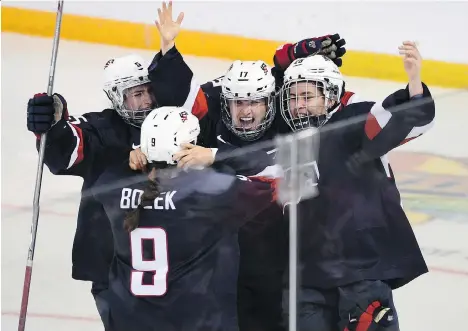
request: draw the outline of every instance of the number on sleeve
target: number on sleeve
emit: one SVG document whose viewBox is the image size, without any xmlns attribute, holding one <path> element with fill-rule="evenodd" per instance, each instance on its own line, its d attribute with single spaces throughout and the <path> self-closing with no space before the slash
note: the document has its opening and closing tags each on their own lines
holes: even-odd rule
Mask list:
<svg viewBox="0 0 468 331">
<path fill-rule="evenodd" d="M 71 124 L 78 125 L 84 122 L 87 122 L 87 119 L 83 116 L 69 116 L 68 122 Z"/>
<path fill-rule="evenodd" d="M 167 245 L 167 235 L 164 229 L 160 228 L 138 228 L 130 233 L 132 268 L 135 270 L 131 272 L 130 291 L 136 296 L 163 296 L 167 291 L 168 258 Z M 149 240 L 153 241 L 153 245 L 154 259 L 148 260 L 144 260 L 143 255 L 143 240 Z M 148 285 L 143 284 L 143 276 L 145 272 L 149 272 L 154 273 L 153 279 L 153 283 Z"/>
</svg>

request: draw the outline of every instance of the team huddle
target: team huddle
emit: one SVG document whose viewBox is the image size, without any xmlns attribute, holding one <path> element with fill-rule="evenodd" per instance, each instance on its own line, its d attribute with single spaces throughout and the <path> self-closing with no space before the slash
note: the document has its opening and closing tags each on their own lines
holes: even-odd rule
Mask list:
<svg viewBox="0 0 468 331">
<path fill-rule="evenodd" d="M 400 325 L 391 292 L 428 271 L 410 224 L 401 206 L 400 196 L 387 155 L 391 150 L 423 134 L 431 128 L 435 114 L 435 106 L 428 88 L 421 80 L 421 57 L 414 42 L 403 42 L 399 49 L 408 78 L 407 86 L 390 94 L 382 101 L 362 101 L 355 92 L 345 90 L 345 81 L 340 71 L 346 43 L 338 34 L 307 39 L 282 46 L 275 51 L 273 68 L 261 60 L 234 61 L 222 76 L 200 85 L 175 45 L 183 15 L 172 21 L 172 3 L 163 4 L 156 25 L 161 35 L 161 49 L 148 66 L 137 54 L 111 59 L 104 65 L 104 90 L 112 106 L 102 111 L 71 117 L 63 95 L 36 94 L 29 101 L 27 109 L 27 129 L 36 134 L 38 147 L 41 134 L 47 132 L 48 138 L 44 161 L 53 174 L 83 177 L 83 184 L 72 257 L 74 279 L 92 282 L 92 293 L 106 331 L 273 331 L 288 330 L 288 285 L 289 207 L 278 201 L 277 182 L 284 174 L 275 162 L 276 149 L 270 147 L 232 153 L 279 136 L 313 128 L 320 132 L 320 146 L 314 168 L 318 195 L 296 202 L 300 218 L 298 271 L 299 275 L 297 329 L 303 331 L 397 331 Z"/>
</svg>

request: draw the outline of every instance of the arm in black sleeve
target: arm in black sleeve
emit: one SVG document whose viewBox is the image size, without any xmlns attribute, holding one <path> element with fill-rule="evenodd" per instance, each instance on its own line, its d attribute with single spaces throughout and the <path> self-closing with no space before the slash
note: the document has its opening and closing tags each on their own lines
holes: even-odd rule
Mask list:
<svg viewBox="0 0 468 331">
<path fill-rule="evenodd" d="M 99 152 L 101 145 L 98 132 L 94 129 L 90 121 L 95 115 L 95 113 L 89 113 L 76 118 L 70 116 L 68 120 L 62 119 L 55 124 L 47 134 L 47 139 L 44 160 L 45 164 L 53 174 L 58 174 L 83 176 L 87 169 L 92 163 L 94 158 L 94 154 Z M 40 139 L 37 139 L 36 144 L 37 149 L 39 149 Z"/>
<path fill-rule="evenodd" d="M 97 156 L 107 148 L 119 145 L 120 141 L 115 133 L 116 125 L 112 120 L 114 110 L 109 109 L 102 112 L 94 112 L 75 117 L 71 116 L 67 119 L 62 119 L 55 124 L 48 132 L 44 160 L 46 165 L 53 174 L 64 175 L 73 175 L 83 177 L 92 167 Z M 40 139 L 37 139 L 36 144 L 37 149 L 39 149 Z"/>
<path fill-rule="evenodd" d="M 174 45 L 163 57 L 161 52 L 157 53 L 148 69 L 149 76 L 156 99 L 159 106 L 174 106 L 187 108 L 192 110 L 192 113 L 200 119 L 204 117 L 208 111 L 206 98 L 197 82 L 191 69 L 185 62 L 182 56 Z"/>
<path fill-rule="evenodd" d="M 194 115 L 199 119 L 200 123 L 201 132 L 198 144 L 204 147 L 216 147 L 216 125 L 219 118 L 220 98 L 220 79 L 216 79 L 200 86 L 196 80 L 194 74 L 190 68 L 185 62 L 182 56 L 174 45 L 163 57 L 160 51 L 154 58 L 148 69 L 149 73 L 149 77 L 159 106 L 174 106 L 183 107 L 191 110 Z"/>
<path fill-rule="evenodd" d="M 389 96 L 382 102 L 374 103 L 367 116 L 364 126 L 364 132 L 362 146 L 362 153 L 373 159 L 384 155 L 396 147 L 416 138 L 428 131 L 434 125 L 435 109 L 435 105 L 430 92 L 427 86 L 423 83 L 423 94 L 414 97 L 410 99 L 408 87 L 397 91 Z"/>
</svg>

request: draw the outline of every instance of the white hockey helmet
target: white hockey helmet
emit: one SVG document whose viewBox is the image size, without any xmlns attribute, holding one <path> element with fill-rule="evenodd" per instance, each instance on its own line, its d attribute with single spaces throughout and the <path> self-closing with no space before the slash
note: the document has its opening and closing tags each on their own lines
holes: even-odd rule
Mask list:
<svg viewBox="0 0 468 331">
<path fill-rule="evenodd" d="M 233 62 L 223 78 L 221 83 L 222 91 L 221 95 L 222 111 L 221 118 L 228 129 L 241 139 L 247 141 L 251 141 L 259 139 L 272 124 L 275 117 L 276 110 L 275 99 L 275 79 L 271 73 L 270 67 L 264 61 L 240 61 L 238 60 Z"/>
<path fill-rule="evenodd" d="M 145 118 L 156 106 L 156 100 L 151 88 L 147 67 L 144 60 L 139 56 L 135 54 L 131 54 L 123 57 L 110 59 L 104 66 L 104 91 L 112 103 L 113 107 L 126 122 L 135 126 L 140 126 Z"/>
<path fill-rule="evenodd" d="M 181 144 L 186 143 L 196 144 L 197 138 L 200 132 L 199 120 L 188 110 L 184 108 L 168 106 L 155 109 L 148 114 L 141 127 L 141 150 L 144 154 L 149 162 L 164 162 L 171 165 L 177 164 L 172 159 L 173 155 L 181 150 Z"/>
<path fill-rule="evenodd" d="M 284 119 L 293 131 L 297 131 L 311 127 L 320 127 L 327 122 L 340 105 L 340 101 L 344 90 L 344 80 L 337 66 L 327 57 L 320 55 L 315 55 L 304 58 L 296 59 L 287 69 L 284 74 L 284 83 L 280 92 L 281 98 L 280 102 L 281 112 Z M 308 98 L 309 91 L 314 96 L 320 95 L 324 97 L 323 113 L 313 115 L 310 109 L 314 107 Z M 298 111 L 299 106 L 304 109 Z M 315 91 L 310 90 L 311 85 Z"/>
</svg>

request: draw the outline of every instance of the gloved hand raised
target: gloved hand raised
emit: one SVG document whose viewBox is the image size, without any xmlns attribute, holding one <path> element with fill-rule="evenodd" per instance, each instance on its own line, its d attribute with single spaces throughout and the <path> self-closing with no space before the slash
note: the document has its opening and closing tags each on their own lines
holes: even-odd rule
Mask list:
<svg viewBox="0 0 468 331">
<path fill-rule="evenodd" d="M 46 132 L 51 129 L 54 124 L 63 118 L 68 119 L 68 113 L 66 100 L 59 94 L 53 94 L 53 96 L 49 96 L 45 93 L 37 93 L 33 98 L 29 99 L 27 109 L 27 126 L 28 130 L 36 134 L 41 134 Z"/>
<path fill-rule="evenodd" d="M 346 52 L 344 46 L 347 42 L 341 38 L 339 34 L 335 34 L 333 35 L 329 35 L 305 39 L 293 44 L 285 44 L 278 48 L 274 56 L 274 63 L 276 67 L 284 71 L 296 59 L 318 54 L 326 56 L 332 60 L 339 68 L 342 64 L 342 60 L 341 58 Z"/>
</svg>

